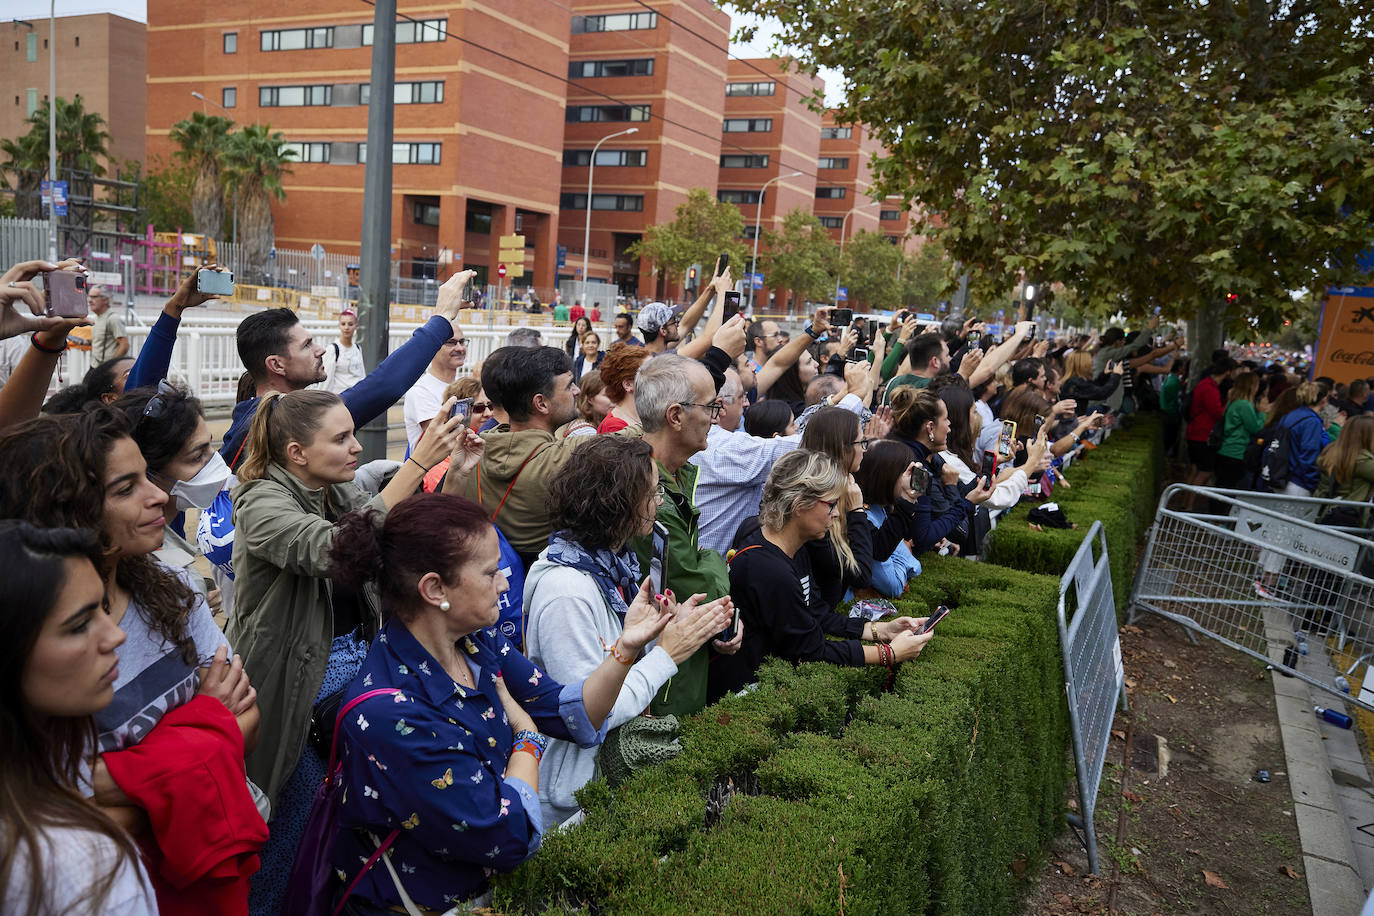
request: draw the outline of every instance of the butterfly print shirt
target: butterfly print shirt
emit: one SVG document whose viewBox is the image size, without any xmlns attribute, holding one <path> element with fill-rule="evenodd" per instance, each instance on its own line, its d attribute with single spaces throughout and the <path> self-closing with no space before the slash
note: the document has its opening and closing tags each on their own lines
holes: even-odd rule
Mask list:
<svg viewBox="0 0 1374 916">
<path fill-rule="evenodd" d="M 582 703 L 582 682 L 564 687 L 527 659 L 495 628 L 480 630 L 458 643 L 478 685 L 474 690 L 456 683 L 397 618 L 385 624 L 346 694 L 346 700 L 380 688 L 397 688 L 401 693 L 370 698 L 351 709 L 338 731 L 342 771 L 339 833 L 332 862 L 346 885 L 376 848 L 368 833 L 382 839 L 394 829 L 401 830 L 389 854 L 404 887 L 416 903 L 440 912 L 483 891 L 491 874 L 512 870 L 537 850 L 544 830 L 537 794 L 524 780 L 503 777 L 511 752 L 513 734 L 494 683 L 498 673 L 542 733 L 590 747 L 601 743 L 605 730 L 592 728 Z M 400 906 L 401 900 L 386 869 L 379 863 L 359 881 L 354 894 L 382 907 Z"/>
</svg>

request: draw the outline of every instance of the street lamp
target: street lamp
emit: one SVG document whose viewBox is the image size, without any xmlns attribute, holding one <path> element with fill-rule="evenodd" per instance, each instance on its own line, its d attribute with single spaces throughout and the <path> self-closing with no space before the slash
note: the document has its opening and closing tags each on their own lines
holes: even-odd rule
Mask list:
<svg viewBox="0 0 1374 916">
<path fill-rule="evenodd" d="M 867 204 L 859 205 L 851 208 L 845 215 L 842 221 L 840 247 L 839 251 L 841 262 L 837 270 L 837 276 L 834 300 L 837 306 L 839 301 L 840 281 L 841 283 L 843 266 L 842 261 L 846 236 L 846 230 L 848 218 L 860 209 L 881 205 L 882 201 L 876 201 Z"/>
<path fill-rule="evenodd" d="M 759 241 L 761 222 L 761 210 L 765 191 L 769 184 L 787 178 L 799 177 L 803 174 L 799 170 L 787 175 L 780 174 L 764 183 L 760 190 L 756 210 L 755 233 L 753 243 L 753 253 L 751 259 L 750 275 L 748 284 L 749 296 L 748 310 L 752 315 L 754 302 L 754 285 L 753 278 L 756 271 L 757 250 Z"/>
<path fill-rule="evenodd" d="M 237 247 L 237 211 L 238 189 L 236 182 L 234 189 L 233 206 L 232 243 Z M 232 114 L 221 104 L 208 99 L 204 95 L 197 91 L 191 91 L 191 95 L 204 103 L 214 104 L 227 114 L 230 114 L 232 121 Z"/>
<path fill-rule="evenodd" d="M 620 136 L 636 133 L 638 129 L 633 127 L 606 136 L 597 141 L 592 150 L 589 162 L 589 170 L 586 206 L 587 211 L 585 224 L 583 254 L 582 281 L 580 302 L 582 307 L 586 308 L 587 291 L 590 232 L 593 192 L 593 183 L 595 160 L 599 146 L 607 140 Z"/>
</svg>

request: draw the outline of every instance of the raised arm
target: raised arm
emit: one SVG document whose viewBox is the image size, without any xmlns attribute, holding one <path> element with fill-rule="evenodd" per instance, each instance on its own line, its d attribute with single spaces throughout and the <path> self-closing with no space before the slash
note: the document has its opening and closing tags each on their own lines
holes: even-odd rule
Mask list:
<svg viewBox="0 0 1374 916">
<path fill-rule="evenodd" d="M 712 280 L 704 286 L 697 298 L 681 317 L 679 323 L 679 332 L 684 337 L 693 331 L 705 312 L 708 304 L 716 295 L 717 286 L 716 282 L 721 272 L 718 258 L 715 267 Z M 709 340 L 710 328 L 703 333 Z"/>
<path fill-rule="evenodd" d="M 759 397 L 763 397 L 780 376 L 798 360 L 802 353 L 815 341 L 811 335 L 804 331 L 795 335 L 785 345 L 772 355 L 767 362 L 756 374 L 756 384 Z M 823 333 L 831 329 L 827 318 L 829 309 L 822 307 L 814 315 L 811 328 L 818 333 Z"/>
<path fill-rule="evenodd" d="M 727 267 L 719 276 L 713 278 L 697 302 L 702 304 L 709 298 L 714 298 L 714 303 L 703 331 L 688 342 L 677 347 L 677 354 L 698 359 L 712 346 L 713 337 L 722 325 L 725 294 L 734 286 L 730 271 Z M 687 319 L 697 307 L 696 302 L 684 316 L 680 325 L 681 333 L 685 336 L 688 330 L 696 324 L 697 319 L 693 319 L 691 327 L 686 324 Z"/>
<path fill-rule="evenodd" d="M 216 295 L 200 293 L 197 289 L 197 271 L 190 271 L 182 281 L 176 291 L 164 306 L 162 313 L 150 330 L 126 381 L 126 390 L 153 385 L 167 377 L 180 324 L 185 310 L 220 298 Z M 215 264 L 207 268 L 226 273 L 227 268 Z"/>
<path fill-rule="evenodd" d="M 1017 351 L 1030 332 L 1033 323 L 1028 321 L 1017 322 L 1013 335 L 992 349 L 985 352 L 981 362 L 976 367 L 968 379 L 971 388 L 975 388 L 992 379 L 998 370 L 1010 360 Z"/>
</svg>

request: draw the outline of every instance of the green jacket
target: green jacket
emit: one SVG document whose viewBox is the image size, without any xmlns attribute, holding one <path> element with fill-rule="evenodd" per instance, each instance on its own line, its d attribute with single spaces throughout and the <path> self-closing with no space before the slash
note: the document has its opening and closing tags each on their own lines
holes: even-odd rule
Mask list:
<svg viewBox="0 0 1374 916">
<path fill-rule="evenodd" d="M 226 631 L 257 691 L 261 719 L 259 743 L 246 760 L 248 775 L 277 804 L 277 795 L 295 768 L 307 740 L 312 708 L 323 682 L 333 635 L 329 574 L 335 527 L 325 516 L 327 508 L 336 516 L 365 505 L 384 516 L 386 508 L 380 497 L 370 499 L 350 482 L 312 491 L 284 469 L 272 463 L 264 478 L 240 483 L 231 493 L 235 531 L 232 559 L 235 575 L 235 609 Z M 365 597 L 374 609 L 380 606 L 370 587 Z"/>
<path fill-rule="evenodd" d="M 1238 399 L 1227 406 L 1223 416 L 1223 442 L 1218 451 L 1218 455 L 1238 460 L 1243 460 L 1247 446 L 1264 426 L 1266 416 L 1259 412 L 1254 403 L 1246 399 Z"/>
<path fill-rule="evenodd" d="M 686 464 L 673 476 L 658 461 L 659 479 L 667 494 L 657 513 L 657 520 L 668 529 L 668 538 L 662 583 L 680 601 L 694 594 L 704 593 L 706 602 L 729 594 L 728 568 L 723 557 L 714 550 L 700 548 L 698 543 L 700 513 L 693 500 L 699 468 L 691 463 Z M 653 715 L 686 715 L 701 711 L 707 704 L 707 673 L 711 649 L 708 643 L 678 666 L 678 671 L 659 692 L 649 708 Z M 652 537 L 636 537 L 628 543 L 637 555 L 642 575 L 648 575 L 651 568 Z"/>
<path fill-rule="evenodd" d="M 918 389 L 928 388 L 931 378 L 909 374 L 903 374 L 897 376 L 890 381 L 885 389 L 882 400 L 883 405 L 890 404 L 893 393 L 900 387 L 910 387 Z"/>
</svg>

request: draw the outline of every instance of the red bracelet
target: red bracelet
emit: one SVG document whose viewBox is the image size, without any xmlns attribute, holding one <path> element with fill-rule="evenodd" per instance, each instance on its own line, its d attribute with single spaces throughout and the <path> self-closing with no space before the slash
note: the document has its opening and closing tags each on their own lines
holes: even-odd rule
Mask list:
<svg viewBox="0 0 1374 916">
<path fill-rule="evenodd" d="M 52 348 L 38 342 L 36 334 L 31 339 L 31 345 L 40 351 L 52 355 L 60 355 L 68 348 L 65 340 L 60 348 Z"/>
</svg>

